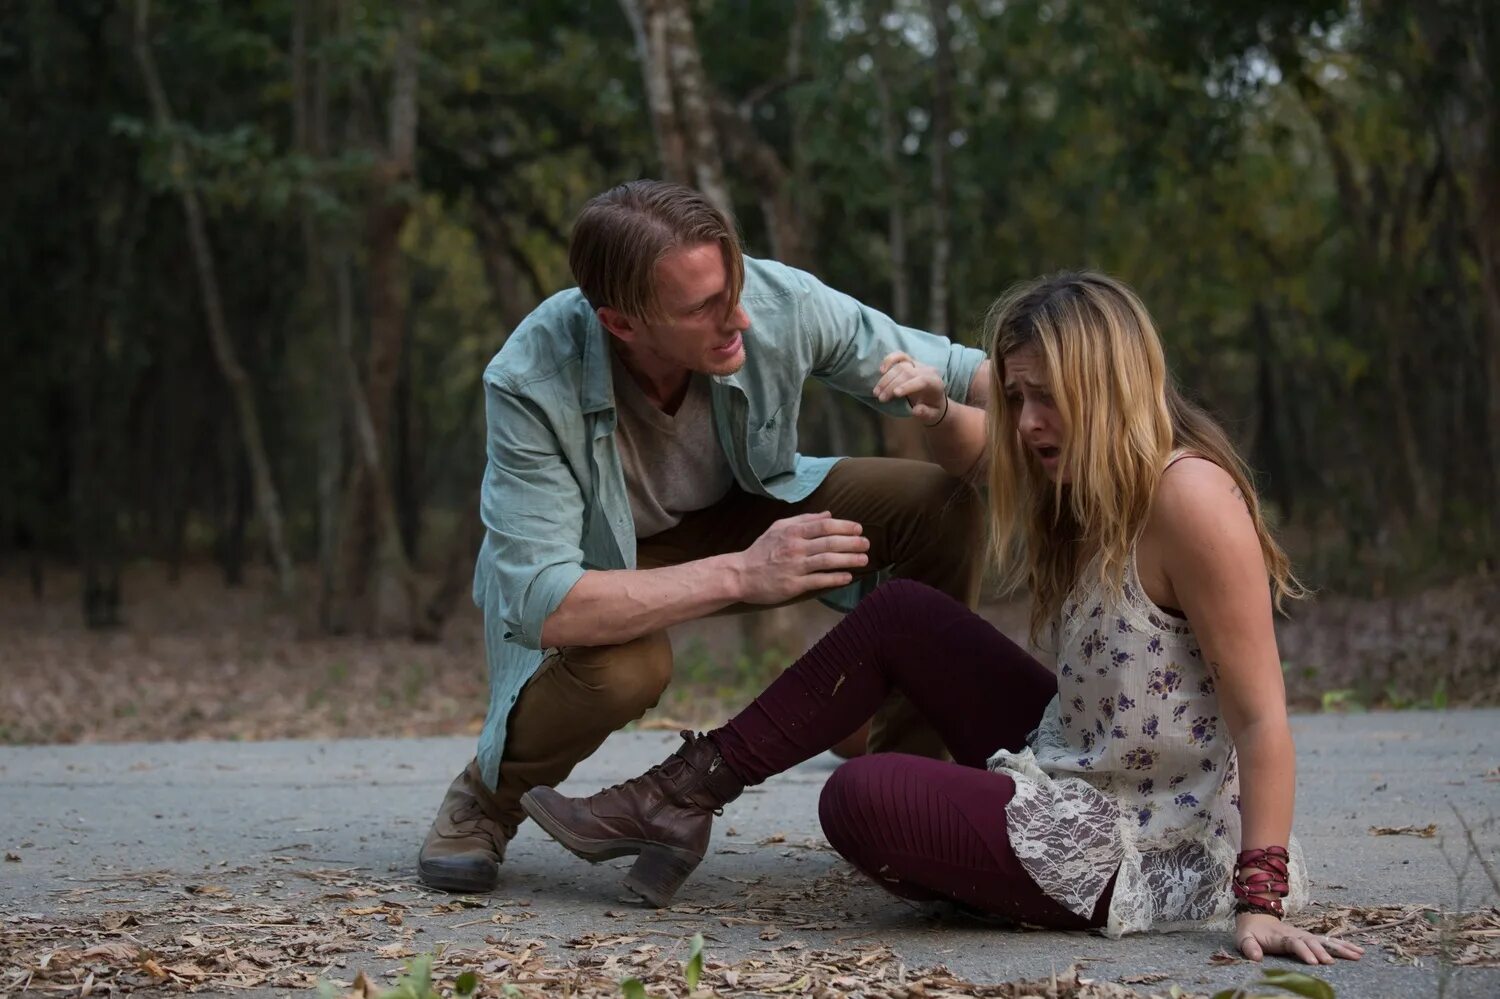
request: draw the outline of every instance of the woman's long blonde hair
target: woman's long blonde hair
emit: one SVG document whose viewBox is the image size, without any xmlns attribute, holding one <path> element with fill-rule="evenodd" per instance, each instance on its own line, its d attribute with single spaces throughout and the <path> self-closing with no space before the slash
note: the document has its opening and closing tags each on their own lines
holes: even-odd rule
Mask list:
<svg viewBox="0 0 1500 999">
<path fill-rule="evenodd" d="M 1215 420 L 1179 395 L 1167 371 L 1159 336 L 1144 305 L 1126 285 L 1093 272 L 1065 272 L 1014 287 L 991 307 L 985 325 L 992 370 L 988 431 L 991 450 L 989 468 L 993 550 L 1007 589 L 1028 585 L 1033 599 L 1031 634 L 1034 643 L 1057 616 L 1068 593 L 1092 559 L 1100 581 L 1119 597 L 1133 546 L 1146 522 L 1161 474 L 1173 450 L 1183 448 L 1222 467 L 1241 490 L 1256 530 L 1277 607 L 1304 592 L 1292 573 L 1289 561 L 1266 527 L 1246 465 Z M 1017 432 L 1017 417 L 1004 389 L 1006 356 L 1028 346 L 1036 349 L 1045 364 L 1050 391 L 1065 428 L 1058 482 L 1051 481 Z"/>
</svg>

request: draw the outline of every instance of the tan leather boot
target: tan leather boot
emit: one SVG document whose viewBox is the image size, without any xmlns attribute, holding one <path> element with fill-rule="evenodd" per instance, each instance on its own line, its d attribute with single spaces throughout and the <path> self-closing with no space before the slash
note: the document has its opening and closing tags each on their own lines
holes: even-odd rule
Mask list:
<svg viewBox="0 0 1500 999">
<path fill-rule="evenodd" d="M 506 846 L 516 829 L 506 828 L 499 820 L 493 794 L 481 780 L 476 759 L 450 785 L 419 853 L 418 870 L 420 880 L 430 887 L 445 891 L 479 893 L 492 891 L 498 879 L 498 865 L 503 859 Z"/>
<path fill-rule="evenodd" d="M 743 791 L 743 783 L 724 762 L 712 740 L 684 731 L 685 745 L 645 774 L 586 798 L 568 798 L 549 787 L 535 787 L 521 798 L 522 807 L 547 833 L 576 855 L 593 863 L 628 855 L 639 855 L 623 884 L 654 906 L 664 907 L 703 858 L 709 841 L 713 816 Z"/>
</svg>

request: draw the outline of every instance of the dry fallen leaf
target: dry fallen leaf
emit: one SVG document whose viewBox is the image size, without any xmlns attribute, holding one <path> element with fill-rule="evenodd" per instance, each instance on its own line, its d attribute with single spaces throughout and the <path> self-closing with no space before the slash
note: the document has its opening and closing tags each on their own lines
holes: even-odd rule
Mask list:
<svg viewBox="0 0 1500 999">
<path fill-rule="evenodd" d="M 1372 826 L 1369 830 L 1369 835 L 1380 836 L 1410 835 L 1425 838 L 1432 838 L 1436 836 L 1438 827 L 1435 822 L 1424 826 L 1407 825 L 1401 826 Z"/>
<path fill-rule="evenodd" d="M 209 885 L 185 885 L 183 890 L 192 895 L 227 898 L 231 896 L 229 889 L 220 885 L 207 884 Z"/>
</svg>

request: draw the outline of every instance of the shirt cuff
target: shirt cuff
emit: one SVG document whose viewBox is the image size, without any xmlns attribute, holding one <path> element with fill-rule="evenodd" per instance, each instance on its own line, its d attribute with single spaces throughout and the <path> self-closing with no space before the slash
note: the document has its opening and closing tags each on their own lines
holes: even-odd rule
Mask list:
<svg viewBox="0 0 1500 999">
<path fill-rule="evenodd" d="M 955 345 L 954 351 L 949 360 L 949 369 L 945 382 L 946 393 L 952 399 L 961 403 L 967 403 L 973 379 L 979 367 L 987 358 L 987 354 L 982 350 L 975 348 Z"/>
<path fill-rule="evenodd" d="M 509 627 L 504 638 L 533 650 L 541 649 L 541 633 L 544 624 L 584 574 L 585 570 L 575 562 L 545 566 L 533 578 L 521 600 L 517 621 Z"/>
</svg>

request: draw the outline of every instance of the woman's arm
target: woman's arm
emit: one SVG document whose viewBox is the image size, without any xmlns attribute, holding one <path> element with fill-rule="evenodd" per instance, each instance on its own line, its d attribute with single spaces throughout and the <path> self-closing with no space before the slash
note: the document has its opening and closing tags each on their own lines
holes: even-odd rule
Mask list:
<svg viewBox="0 0 1500 999">
<path fill-rule="evenodd" d="M 882 402 L 903 398 L 909 403 L 912 416 L 924 426 L 926 439 L 935 462 L 951 475 L 960 478 L 981 473 L 987 453 L 986 415 L 983 408 L 956 401 L 946 395 L 941 374 L 933 367 L 917 362 L 904 352 L 893 352 L 884 358 L 880 368 L 882 375 L 873 392 L 876 399 Z M 984 374 L 988 361 L 979 370 Z"/>
<path fill-rule="evenodd" d="M 1292 825 L 1296 770 L 1295 753 L 1285 706 L 1285 691 L 1273 625 L 1270 589 L 1258 537 L 1241 493 L 1226 471 L 1203 459 L 1186 458 L 1164 472 L 1137 558 L 1166 589 L 1165 598 L 1186 613 L 1214 682 L 1224 722 L 1237 750 L 1240 775 L 1241 851 L 1287 845 Z M 1309 963 L 1331 963 L 1334 956 L 1357 958 L 1360 948 L 1338 941 L 1328 941 L 1285 924 L 1268 913 L 1239 914 L 1236 935 L 1243 954 L 1257 961 L 1267 952 L 1294 955 Z"/>
</svg>

